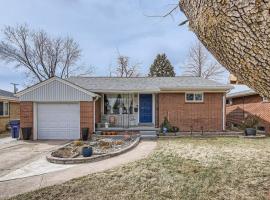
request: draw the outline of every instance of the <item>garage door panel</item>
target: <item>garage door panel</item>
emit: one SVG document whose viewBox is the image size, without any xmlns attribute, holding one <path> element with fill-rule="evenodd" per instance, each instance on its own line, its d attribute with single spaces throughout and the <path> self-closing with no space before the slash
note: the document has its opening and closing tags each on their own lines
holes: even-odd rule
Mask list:
<svg viewBox="0 0 270 200">
<path fill-rule="evenodd" d="M 38 139 L 80 139 L 80 108 L 79 104 L 60 104 L 38 104 L 37 114 L 38 114 L 37 120 L 38 128 Z"/>
</svg>

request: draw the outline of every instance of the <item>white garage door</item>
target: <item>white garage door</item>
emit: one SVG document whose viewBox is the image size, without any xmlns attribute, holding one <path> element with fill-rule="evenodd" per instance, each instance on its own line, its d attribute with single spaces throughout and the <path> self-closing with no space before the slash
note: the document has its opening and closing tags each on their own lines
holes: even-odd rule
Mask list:
<svg viewBox="0 0 270 200">
<path fill-rule="evenodd" d="M 80 139 L 80 107 L 78 103 L 60 104 L 61 103 L 46 104 L 40 103 L 37 107 L 37 129 L 38 139 Z"/>
</svg>

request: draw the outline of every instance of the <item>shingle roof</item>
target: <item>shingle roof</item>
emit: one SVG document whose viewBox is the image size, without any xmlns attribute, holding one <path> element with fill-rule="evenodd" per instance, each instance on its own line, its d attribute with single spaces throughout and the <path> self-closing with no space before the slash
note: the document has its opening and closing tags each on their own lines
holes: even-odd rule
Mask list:
<svg viewBox="0 0 270 200">
<path fill-rule="evenodd" d="M 16 98 L 12 92 L 10 92 L 3 90 L 0 89 L 0 98 L 17 99 Z"/>
<path fill-rule="evenodd" d="M 120 92 L 118 91 L 127 92 L 145 91 L 154 92 L 163 91 L 186 90 L 201 90 L 226 91 L 233 88 L 229 85 L 223 84 L 213 81 L 204 79 L 199 77 L 194 77 L 181 76 L 177 77 L 139 77 L 131 78 L 109 77 L 71 77 L 67 79 L 69 81 L 92 92 Z"/>
<path fill-rule="evenodd" d="M 252 95 L 257 94 L 254 90 L 245 85 L 233 85 L 234 87 L 235 88 L 231 90 L 226 96 L 228 98 L 239 97 Z"/>
</svg>

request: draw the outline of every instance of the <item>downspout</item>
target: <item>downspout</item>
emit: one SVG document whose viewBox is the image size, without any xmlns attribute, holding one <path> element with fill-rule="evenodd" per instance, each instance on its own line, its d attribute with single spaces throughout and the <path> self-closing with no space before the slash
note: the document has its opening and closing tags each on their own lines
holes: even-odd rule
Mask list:
<svg viewBox="0 0 270 200">
<path fill-rule="evenodd" d="M 223 131 L 225 131 L 226 127 L 225 126 L 226 122 L 225 118 L 226 120 L 226 107 L 225 109 L 226 103 L 226 93 L 224 93 L 223 96 L 223 120 L 222 121 L 223 125 L 222 123 L 223 127 Z"/>
</svg>

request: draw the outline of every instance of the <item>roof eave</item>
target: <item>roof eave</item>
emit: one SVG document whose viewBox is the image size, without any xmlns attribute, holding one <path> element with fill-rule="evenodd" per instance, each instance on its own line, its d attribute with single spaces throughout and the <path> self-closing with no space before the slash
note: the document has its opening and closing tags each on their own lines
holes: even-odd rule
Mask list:
<svg viewBox="0 0 270 200">
<path fill-rule="evenodd" d="M 0 99 L 3 100 L 15 101 L 19 101 L 19 99 L 15 97 L 14 97 L 0 96 Z"/>
<path fill-rule="evenodd" d="M 235 98 L 248 96 L 257 95 L 257 93 L 255 92 L 251 92 L 247 93 L 237 93 L 231 94 L 226 96 L 226 98 Z"/>
<path fill-rule="evenodd" d="M 177 92 L 194 91 L 202 91 L 219 92 L 226 92 L 230 90 L 231 88 L 226 87 L 222 88 L 222 87 L 217 88 L 207 87 L 195 87 L 197 88 L 191 87 L 186 87 L 184 88 L 160 88 L 160 91 L 163 92 Z"/>
<path fill-rule="evenodd" d="M 156 93 L 160 92 L 160 90 L 88 90 L 95 93 Z"/>
</svg>

